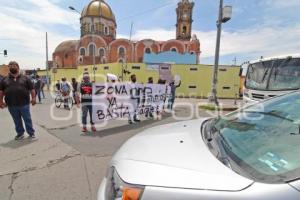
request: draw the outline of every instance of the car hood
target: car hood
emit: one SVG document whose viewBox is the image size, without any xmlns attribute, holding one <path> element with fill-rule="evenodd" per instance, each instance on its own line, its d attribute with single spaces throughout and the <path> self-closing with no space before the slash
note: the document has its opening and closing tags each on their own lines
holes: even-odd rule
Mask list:
<svg viewBox="0 0 300 200">
<path fill-rule="evenodd" d="M 111 165 L 115 167 L 122 180 L 127 183 L 139 185 L 181 188 L 229 191 L 239 191 L 245 189 L 254 182 L 238 174 L 219 161 L 210 151 L 202 139 L 200 128 L 205 119 L 199 119 L 190 121 L 169 124 L 149 129 L 129 139 L 120 149 L 113 158 Z"/>
</svg>

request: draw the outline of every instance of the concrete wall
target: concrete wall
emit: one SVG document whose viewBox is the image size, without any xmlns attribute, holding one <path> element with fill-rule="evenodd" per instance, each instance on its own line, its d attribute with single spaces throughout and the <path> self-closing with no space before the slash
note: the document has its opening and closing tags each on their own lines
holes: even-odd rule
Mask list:
<svg viewBox="0 0 300 200">
<path fill-rule="evenodd" d="M 180 86 L 177 90 L 177 96 L 184 97 L 194 97 L 207 98 L 211 92 L 211 88 L 213 67 L 206 65 L 172 65 L 171 71 L 173 75 L 179 75 L 182 80 L 181 88 Z M 220 66 L 219 71 L 218 80 L 218 94 L 219 98 L 233 98 L 239 94 L 240 82 L 239 71 L 239 67 L 224 66 Z M 128 63 L 123 65 L 123 68 L 131 72 L 130 74 L 124 74 L 124 81 L 129 81 L 131 74 L 135 74 L 136 74 L 139 83 L 147 83 L 148 77 L 153 77 L 155 84 L 159 78 L 159 72 L 154 70 L 147 69 L 146 64 L 142 63 Z M 59 80 L 63 77 L 65 77 L 70 81 L 74 76 L 79 81 L 81 75 L 85 72 L 89 72 L 93 81 L 93 77 L 94 79 L 93 66 L 79 66 L 78 69 L 57 69 L 57 73 L 50 72 L 51 80 Z M 122 63 L 113 63 L 111 64 L 106 64 L 96 65 L 97 68 L 96 73 L 96 82 L 105 82 L 105 76 L 107 73 L 111 73 L 121 77 L 122 73 Z M 37 73 L 40 75 L 45 75 L 44 71 Z"/>
</svg>

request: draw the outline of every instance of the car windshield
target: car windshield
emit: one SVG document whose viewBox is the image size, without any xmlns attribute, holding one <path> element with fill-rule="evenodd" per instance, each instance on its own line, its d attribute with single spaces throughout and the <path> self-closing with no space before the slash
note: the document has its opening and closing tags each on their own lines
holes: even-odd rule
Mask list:
<svg viewBox="0 0 300 200">
<path fill-rule="evenodd" d="M 260 62 L 249 65 L 246 81 L 246 88 L 260 90 L 294 90 L 300 88 L 300 58 L 287 58 L 285 59 L 280 59 L 268 61 Z"/>
<path fill-rule="evenodd" d="M 300 59 L 290 59 L 290 60 L 280 67 L 275 67 L 270 76 L 269 89 L 271 90 L 275 90 L 294 89 L 299 89 L 300 87 Z"/>
<path fill-rule="evenodd" d="M 272 66 L 273 62 L 269 61 L 265 62 L 260 62 L 249 65 L 248 70 L 246 82 L 246 86 L 247 88 L 264 90 L 265 88 L 266 90 L 267 86 L 268 75 Z"/>
<path fill-rule="evenodd" d="M 214 128 L 219 132 L 222 139 L 226 144 L 225 148 L 228 155 L 239 167 L 247 175 L 257 181 L 272 183 L 280 183 L 289 181 L 300 178 L 300 92 L 297 92 L 269 100 L 246 108 L 240 111 L 237 111 L 225 117 L 222 117 L 215 121 Z"/>
</svg>

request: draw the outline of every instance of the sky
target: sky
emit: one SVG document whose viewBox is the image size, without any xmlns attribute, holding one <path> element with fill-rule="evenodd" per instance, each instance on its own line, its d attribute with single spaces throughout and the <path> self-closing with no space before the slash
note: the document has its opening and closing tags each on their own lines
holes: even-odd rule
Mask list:
<svg viewBox="0 0 300 200">
<path fill-rule="evenodd" d="M 48 31 L 49 47 L 49 60 L 52 60 L 52 54 L 54 50 L 63 40 L 80 39 L 80 31 L 79 14 L 68 9 L 70 5 L 81 11 L 91 0 L 0 0 L 0 53 L 5 49 L 9 52 L 7 58 L 0 54 L 0 64 L 7 64 L 11 59 L 19 62 L 22 68 L 45 68 L 46 58 L 46 47 L 45 36 Z M 246 61 L 257 59 L 261 56 L 266 57 L 270 56 L 294 54 L 300 51 L 300 16 L 298 12 L 300 5 L 300 0 L 224 0 L 224 5 L 229 5 L 233 7 L 233 15 L 231 20 L 223 24 L 220 54 L 220 64 L 236 64 L 240 64 Z M 111 7 L 116 17 L 118 27 L 117 32 L 117 38 L 129 38 L 131 22 L 133 24 L 132 40 L 149 38 L 159 40 L 175 39 L 176 10 L 178 0 L 105 0 Z M 193 34 L 196 34 L 201 44 L 201 52 L 200 60 L 201 64 L 213 64 L 216 39 L 216 23 L 219 0 L 194 0 L 195 4 L 193 15 Z"/>
</svg>

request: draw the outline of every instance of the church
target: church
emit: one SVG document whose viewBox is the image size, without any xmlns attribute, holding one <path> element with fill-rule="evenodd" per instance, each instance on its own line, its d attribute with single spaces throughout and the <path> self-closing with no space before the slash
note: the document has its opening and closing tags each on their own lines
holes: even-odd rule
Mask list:
<svg viewBox="0 0 300 200">
<path fill-rule="evenodd" d="M 167 41 L 156 41 L 152 39 L 145 39 L 138 41 L 116 38 L 117 25 L 115 16 L 110 6 L 103 0 L 92 0 L 82 11 L 80 20 L 81 28 L 81 36 L 79 40 L 73 40 L 65 41 L 57 46 L 52 56 L 54 67 L 59 69 L 66 68 L 76 68 L 83 65 L 90 65 L 112 63 L 161 63 L 165 62 L 163 57 L 170 54 L 178 58 L 190 58 L 187 64 L 199 64 L 200 54 L 200 43 L 196 35 L 192 35 L 193 11 L 194 3 L 187 0 L 180 0 L 176 10 L 177 15 L 176 32 L 176 39 L 171 39 Z"/>
</svg>

